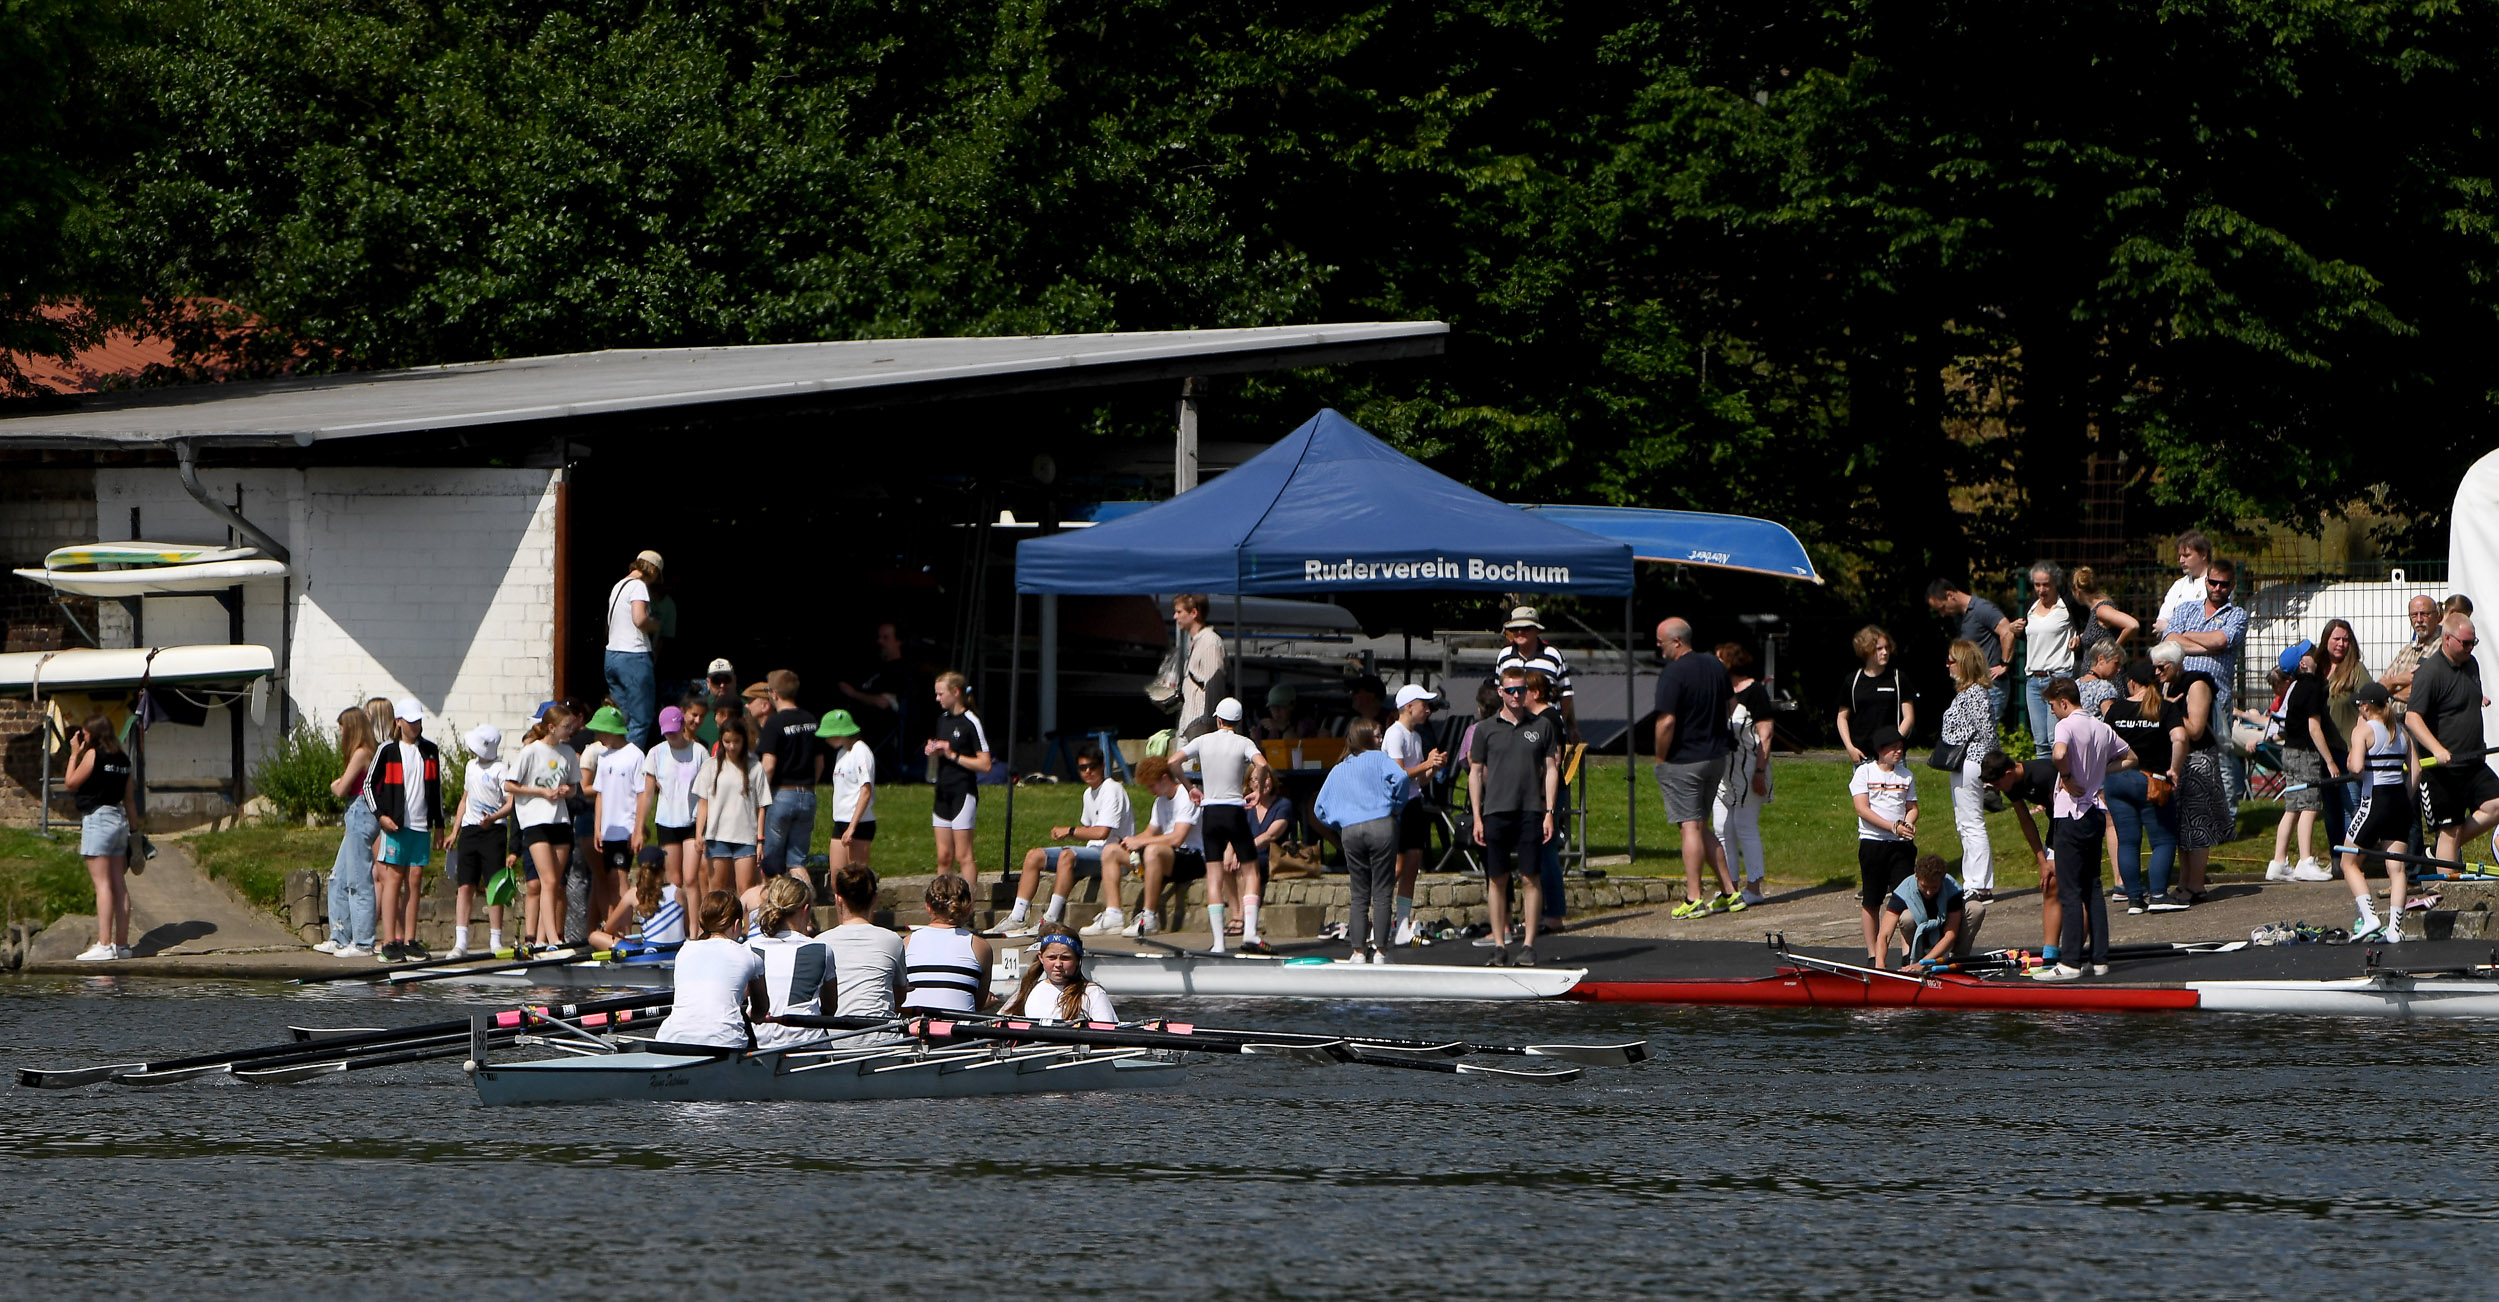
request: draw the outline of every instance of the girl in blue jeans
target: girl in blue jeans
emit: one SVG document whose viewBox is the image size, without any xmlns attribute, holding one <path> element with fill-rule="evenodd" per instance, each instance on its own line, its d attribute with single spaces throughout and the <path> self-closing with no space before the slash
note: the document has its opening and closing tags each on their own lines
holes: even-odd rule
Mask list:
<svg viewBox="0 0 2499 1302">
<path fill-rule="evenodd" d="M 2153 663 L 2145 659 L 2130 666 L 2125 677 L 2129 696 L 2109 704 L 2106 721 L 2135 753 L 2137 768 L 2109 773 L 2104 786 L 2117 845 L 2116 857 L 2119 876 L 2130 914 L 2172 911 L 2186 907 L 2167 896 L 2178 846 L 2179 829 L 2176 798 L 2180 764 L 2186 753 L 2183 708 L 2161 696 Z M 2151 847 L 2148 880 L 2142 861 L 2142 840 L 2148 833 Z"/>
<path fill-rule="evenodd" d="M 338 715 L 339 749 L 343 762 L 341 775 L 331 785 L 332 794 L 346 801 L 342 841 L 335 858 L 328 890 L 329 939 L 314 947 L 317 951 L 350 958 L 370 956 L 376 942 L 376 893 L 374 877 L 374 850 L 381 828 L 370 801 L 363 795 L 364 775 L 376 752 L 374 729 L 364 708 L 351 708 Z"/>
</svg>

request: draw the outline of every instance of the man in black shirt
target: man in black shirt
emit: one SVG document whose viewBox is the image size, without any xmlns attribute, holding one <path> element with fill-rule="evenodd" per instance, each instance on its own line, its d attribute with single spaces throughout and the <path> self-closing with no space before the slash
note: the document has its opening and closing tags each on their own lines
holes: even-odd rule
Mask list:
<svg viewBox="0 0 2499 1302">
<path fill-rule="evenodd" d="M 766 676 L 773 710 L 763 721 L 759 743 L 760 759 L 772 789 L 772 803 L 768 813 L 758 865 L 767 877 L 793 871 L 805 882 L 805 862 L 812 836 L 816 804 L 815 788 L 822 776 L 823 750 L 815 734 L 819 721 L 794 703 L 800 680 L 793 671 L 775 670 Z"/>
<path fill-rule="evenodd" d="M 2499 822 L 2499 775 L 2493 774 L 2481 752 L 2485 749 L 2482 708 L 2486 704 L 2474 651 L 2478 641 L 2471 617 L 2453 612 L 2444 617 L 2440 644 L 2434 653 L 2423 656 L 2411 684 L 2410 708 L 2403 721 L 2415 744 L 2438 762 L 2434 768 L 2425 762 L 2420 793 L 2424 831 L 2436 836 L 2435 856 L 2457 860 L 2461 845 L 2488 834 Z"/>
<path fill-rule="evenodd" d="M 1745 910 L 1712 823 L 1713 803 L 1731 747 L 1727 724 L 1734 706 L 1731 675 L 1716 655 L 1695 653 L 1690 624 L 1679 618 L 1668 618 L 1656 628 L 1656 645 L 1668 665 L 1655 684 L 1655 773 L 1668 820 L 1680 826 L 1683 859 L 1687 874 L 1688 900 L 1673 911 L 1674 917 L 1689 918 Z M 1714 896 L 1705 892 L 1704 865 L 1713 870 L 1722 889 Z"/>
<path fill-rule="evenodd" d="M 1494 966 L 1507 965 L 1508 887 L 1514 873 L 1520 886 L 1525 942 L 1518 965 L 1532 967 L 1542 905 L 1539 873 L 1542 845 L 1552 837 L 1559 782 L 1560 727 L 1555 719 L 1528 713 L 1525 669 L 1514 666 L 1501 672 L 1502 711 L 1476 725 L 1469 761 L 1469 794 L 1475 840 L 1483 847 Z"/>
</svg>

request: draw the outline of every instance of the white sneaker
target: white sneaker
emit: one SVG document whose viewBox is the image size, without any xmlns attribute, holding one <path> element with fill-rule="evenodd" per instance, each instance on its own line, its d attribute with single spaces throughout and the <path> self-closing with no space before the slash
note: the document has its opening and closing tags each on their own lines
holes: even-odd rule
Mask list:
<svg viewBox="0 0 2499 1302">
<path fill-rule="evenodd" d="M 330 955 L 336 954 L 342 946 L 334 940 L 326 940 L 312 947 L 315 952 Z"/>
<path fill-rule="evenodd" d="M 2336 874 L 2330 872 L 2312 858 L 2306 858 L 2299 861 L 2291 874 L 2291 880 L 2302 882 L 2323 882 L 2333 880 Z"/>
<path fill-rule="evenodd" d="M 2291 865 L 2281 860 L 2269 860 L 2265 873 L 2265 880 L 2270 881 L 2293 881 Z"/>
<path fill-rule="evenodd" d="M 1415 942 L 1415 925 L 1411 915 L 1396 922 L 1393 944 L 1398 947 L 1411 947 Z"/>
<path fill-rule="evenodd" d="M 2403 943 L 2405 937 L 2400 924 L 2401 920 L 2399 915 L 2389 917 L 2379 937 L 2380 942 L 2391 945 Z"/>
<path fill-rule="evenodd" d="M 437 961 L 448 962 L 458 961 L 471 957 L 472 952 L 462 947 L 455 946 Z"/>
<path fill-rule="evenodd" d="M 76 961 L 89 962 L 114 960 L 120 956 L 116 946 L 103 943 L 99 943 L 76 955 Z"/>
<path fill-rule="evenodd" d="M 1079 935 L 1084 936 L 1114 934 L 1120 931 L 1124 916 L 1123 911 L 1114 907 L 1104 910 L 1094 919 L 1079 929 Z"/>
<path fill-rule="evenodd" d="M 2081 968 L 2060 963 L 2038 967 L 2030 973 L 2032 980 L 2044 982 L 2070 982 L 2081 978 L 2084 974 Z"/>
<path fill-rule="evenodd" d="M 1027 937 L 1037 934 L 1039 927 L 1039 920 L 1028 917 L 1025 921 L 1011 923 L 1000 928 L 998 934 L 1005 937 Z"/>
<path fill-rule="evenodd" d="M 1150 911 L 1141 910 L 1136 919 L 1117 931 L 1120 935 L 1132 938 L 1139 938 L 1154 934 L 1158 929 L 1156 916 Z"/>
<path fill-rule="evenodd" d="M 2109 976 L 2109 965 L 2105 963 L 2098 963 L 2090 966 L 2090 974 L 2096 978 Z"/>
<path fill-rule="evenodd" d="M 1376 948 L 1370 952 L 1370 963 L 1374 965 L 1387 965 L 1390 961 L 1387 954 Z"/>
<path fill-rule="evenodd" d="M 334 951 L 334 957 L 350 959 L 371 957 L 375 954 L 372 949 L 351 945 Z"/>
</svg>

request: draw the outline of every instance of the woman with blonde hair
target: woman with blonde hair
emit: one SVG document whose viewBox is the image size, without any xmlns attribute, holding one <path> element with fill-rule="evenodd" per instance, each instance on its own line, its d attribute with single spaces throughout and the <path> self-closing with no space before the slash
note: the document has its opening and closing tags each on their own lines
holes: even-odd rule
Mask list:
<svg viewBox="0 0 2499 1302">
<path fill-rule="evenodd" d="M 563 703 L 550 704 L 524 736 L 522 749 L 513 761 L 505 785 L 515 801 L 513 816 L 519 829 L 524 881 L 524 934 L 529 944 L 561 945 L 566 901 L 564 881 L 575 841 L 567 802 L 581 790 L 580 758 L 569 744 L 579 718 Z"/>
<path fill-rule="evenodd" d="M 824 1030 L 784 1025 L 778 1020 L 785 1016 L 822 1016 L 829 1005 L 839 1007 L 839 995 L 832 952 L 824 939 L 808 934 L 813 891 L 806 881 L 795 873 L 775 876 L 766 883 L 754 919 L 754 934 L 747 944 L 764 962 L 763 981 L 768 1008 L 755 1030 L 757 1048 L 776 1048 L 823 1038 Z"/>
<path fill-rule="evenodd" d="M 1906 738 L 1913 732 L 1916 711 L 1903 676 L 1894 661 L 1897 648 L 1890 635 L 1882 627 L 1869 624 L 1857 632 L 1851 645 L 1862 666 L 1853 674 L 1837 720 L 1838 732 L 1852 764 L 1862 763 L 1868 757 L 1857 739 L 1888 727 Z"/>
<path fill-rule="evenodd" d="M 1962 764 L 1949 774 L 1955 823 L 1962 846 L 1961 879 L 1966 891 L 1967 929 L 1974 934 L 1993 895 L 1992 849 L 1985 821 L 1984 794 L 1986 788 L 1980 774 L 1981 763 L 1995 741 L 1995 722 L 1989 689 L 1992 679 L 1983 654 L 1975 642 L 1963 638 L 1949 644 L 1947 666 L 1956 690 L 1943 715 L 1940 741 L 1946 746 L 1962 746 Z"/>
<path fill-rule="evenodd" d="M 980 720 L 973 711 L 973 693 L 963 673 L 950 670 L 936 676 L 933 693 L 940 712 L 933 737 L 924 745 L 936 791 L 931 813 L 937 870 L 942 875 L 959 872 L 966 887 L 977 888 L 978 871 L 975 859 L 975 827 L 978 803 L 977 790 L 980 776 L 990 771 L 995 763 Z"/>
<path fill-rule="evenodd" d="M 902 1002 L 903 1009 L 945 1013 L 975 1012 L 996 1002 L 988 987 L 993 952 L 988 941 L 972 932 L 968 925 L 973 910 L 971 889 L 961 877 L 945 873 L 935 878 L 923 895 L 930 923 L 913 930 L 905 943 L 905 969 L 909 990 Z"/>
<path fill-rule="evenodd" d="M 366 707 L 344 709 L 336 719 L 342 772 L 329 786 L 333 795 L 345 802 L 342 840 L 335 856 L 328 891 L 329 938 L 313 948 L 318 952 L 349 958 L 369 957 L 376 947 L 377 901 L 374 868 L 375 845 L 381 829 L 371 803 L 364 794 L 364 776 L 377 748 L 376 736 Z"/>
</svg>

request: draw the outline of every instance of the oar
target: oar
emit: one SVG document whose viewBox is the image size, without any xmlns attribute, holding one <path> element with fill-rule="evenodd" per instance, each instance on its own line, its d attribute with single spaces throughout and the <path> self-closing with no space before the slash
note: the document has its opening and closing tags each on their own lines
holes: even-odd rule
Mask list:
<svg viewBox="0 0 2499 1302">
<path fill-rule="evenodd" d="M 1546 1070 L 1528 1070 L 1487 1066 L 1437 1058 L 1406 1057 L 1356 1044 L 1348 1045 L 1352 1061 L 1369 1065 L 1432 1071 L 1460 1075 L 1482 1075 L 1552 1084 L 1564 1083 L 1578 1079 L 1584 1070 L 1576 1065 Z"/>
<path fill-rule="evenodd" d="M 481 975 L 503 975 L 586 962 L 605 962 L 652 953 L 674 952 L 675 945 L 661 947 L 575 952 L 492 966 L 451 969 L 413 969 L 388 972 L 378 980 L 397 986 Z"/>
<path fill-rule="evenodd" d="M 343 1058 L 335 1057 L 288 1065 L 233 1069 L 231 1073 L 236 1080 L 254 1084 L 292 1084 L 350 1071 L 459 1057 L 472 1051 L 475 1041 L 470 1033 L 430 1040 L 388 1051 Z M 583 1025 L 615 1028 L 630 1020 L 645 1020 L 666 1015 L 668 1007 L 664 1005 L 636 1012 L 597 1014 L 581 1019 Z M 507 1043 L 525 1036 L 534 1028 L 526 1022 L 520 1025 L 498 1027 L 487 1032 L 489 1043 Z M 120 1078 L 117 1083 L 130 1083 L 130 1078 Z"/>
<path fill-rule="evenodd" d="M 451 965 L 451 961 L 427 962 L 406 969 L 380 962 L 322 974 L 294 978 L 288 984 L 304 986 L 351 981 L 371 981 L 392 971 L 426 971 L 441 970 Z M 510 961 L 532 956 L 524 951 L 506 948 L 469 956 L 456 962 L 463 964 L 489 964 L 499 961 Z M 551 957 L 557 954 L 577 952 L 569 947 L 562 950 L 541 950 L 538 955 Z"/>
<path fill-rule="evenodd" d="M 301 1043 L 290 1039 L 288 1043 L 177 1058 L 68 1069 L 19 1068 L 17 1079 L 20 1086 L 47 1089 L 74 1088 L 133 1073 L 159 1074 L 199 1067 L 215 1067 L 299 1055 L 306 1051 Z M 470 1023 L 458 1020 L 333 1037 L 323 1042 L 325 1050 L 339 1052 L 429 1038 L 457 1031 L 465 1034 Z M 650 1007 L 673 1000 L 673 993 L 662 991 L 559 1006 L 546 1010 L 572 1017 Z M 527 1015 L 522 1011 L 497 1013 L 497 1025 L 518 1026 Z"/>
<path fill-rule="evenodd" d="M 2412 864 L 2458 870 L 2459 874 L 2468 878 L 2487 878 L 2499 875 L 2490 871 L 2492 865 L 2469 863 L 2465 861 L 2383 850 L 2374 850 L 2348 845 L 2337 845 L 2329 848 L 2333 854 L 2352 854 L 2366 857 Z"/>
<path fill-rule="evenodd" d="M 1434 1041 L 1352 1034 L 1333 1036 L 1304 1033 L 1226 1030 L 1183 1023 L 1160 1023 L 1161 1029 L 1202 1037 L 1240 1038 L 1274 1042 L 1347 1043 L 1359 1048 L 1387 1050 L 1393 1052 L 1453 1057 L 1471 1054 L 1546 1057 L 1598 1066 L 1626 1066 L 1646 1060 L 1650 1055 L 1650 1043 L 1643 1040 L 1613 1044 L 1548 1044 L 1510 1045 L 1460 1041 Z"/>
<path fill-rule="evenodd" d="M 1134 1029 L 1091 1023 L 1073 1026 L 1048 1025 L 1015 1019 L 974 1022 L 922 1015 L 910 1018 L 903 1026 L 905 1033 L 931 1041 L 966 1039 L 1230 1053 L 1282 1055 L 1310 1062 L 1346 1061 L 1352 1056 L 1340 1041 L 1320 1045 L 1301 1041 L 1257 1041 L 1246 1039 L 1202 1039 L 1183 1033 Z M 870 1029 L 885 1022 L 875 1018 L 785 1015 L 778 1019 L 783 1025 L 840 1030 Z"/>
</svg>

